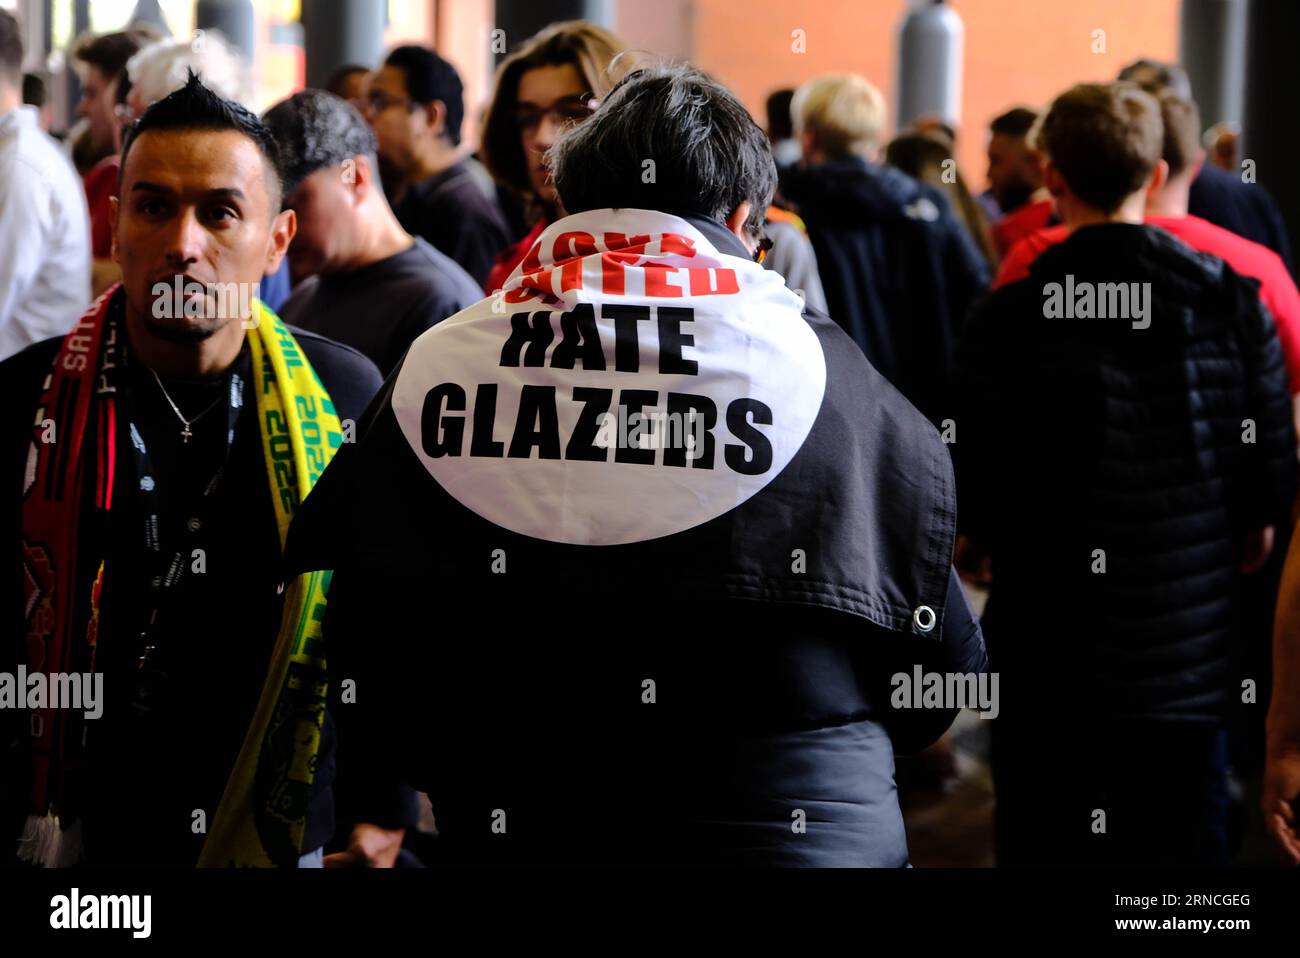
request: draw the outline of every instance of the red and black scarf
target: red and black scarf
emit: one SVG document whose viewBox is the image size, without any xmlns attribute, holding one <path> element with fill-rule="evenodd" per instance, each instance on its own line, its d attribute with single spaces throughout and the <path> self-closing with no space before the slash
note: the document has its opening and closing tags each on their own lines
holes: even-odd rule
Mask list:
<svg viewBox="0 0 1300 958">
<path fill-rule="evenodd" d="M 118 285 L 99 296 L 62 342 L 46 380 L 34 419 L 22 501 L 22 536 L 28 673 L 61 674 L 94 672 L 103 570 L 102 554 L 88 555 L 98 537 L 88 534 L 88 509 L 107 511 L 111 505 L 115 466 L 116 374 L 121 365 L 120 326 L 108 317 Z M 82 761 L 85 719 L 79 710 L 51 708 L 49 703 L 31 712 L 31 773 L 29 819 L 18 850 L 22 859 L 52 865 L 73 864 L 80 853 L 74 783 Z"/>
</svg>

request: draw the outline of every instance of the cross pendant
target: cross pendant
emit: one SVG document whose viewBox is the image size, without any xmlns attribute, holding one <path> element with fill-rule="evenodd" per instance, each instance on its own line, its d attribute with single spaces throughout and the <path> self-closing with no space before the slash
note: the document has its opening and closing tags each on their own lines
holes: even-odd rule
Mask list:
<svg viewBox="0 0 1300 958">
<path fill-rule="evenodd" d="M 181 432 L 181 436 L 183 440 L 183 443 L 187 444 L 192 435 L 188 423 L 185 423 Z"/>
</svg>

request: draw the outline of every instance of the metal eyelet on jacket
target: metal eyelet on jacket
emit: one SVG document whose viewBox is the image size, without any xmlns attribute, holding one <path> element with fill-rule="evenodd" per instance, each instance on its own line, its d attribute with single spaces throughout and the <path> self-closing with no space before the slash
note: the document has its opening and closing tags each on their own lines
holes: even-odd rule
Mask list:
<svg viewBox="0 0 1300 958">
<path fill-rule="evenodd" d="M 916 629 L 923 633 L 928 633 L 932 631 L 937 623 L 937 617 L 933 609 L 926 605 L 921 605 L 914 610 L 913 617 L 913 622 Z"/>
</svg>

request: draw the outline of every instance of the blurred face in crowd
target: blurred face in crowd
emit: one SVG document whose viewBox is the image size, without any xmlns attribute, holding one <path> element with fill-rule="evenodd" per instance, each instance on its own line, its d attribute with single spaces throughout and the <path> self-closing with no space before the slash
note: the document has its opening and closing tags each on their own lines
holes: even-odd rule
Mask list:
<svg viewBox="0 0 1300 958">
<path fill-rule="evenodd" d="M 380 158 L 386 172 L 390 170 L 403 177 L 418 163 L 418 154 L 428 139 L 441 136 L 446 107 L 436 101 L 424 107 L 410 99 L 403 70 L 385 65 L 370 77 L 366 93 L 364 113 L 376 136 Z"/>
<path fill-rule="evenodd" d="M 116 142 L 114 135 L 116 122 L 115 113 L 116 82 L 104 74 L 97 66 L 87 66 L 86 74 L 77 108 L 78 115 L 87 119 L 93 144 L 97 151 L 112 151 Z"/>
<path fill-rule="evenodd" d="M 238 308 L 227 308 L 224 315 L 215 315 L 216 297 L 209 290 L 203 315 L 156 317 L 154 288 L 158 284 L 174 285 L 175 276 L 182 276 L 182 284 L 255 284 L 277 267 L 296 229 L 293 211 L 279 212 L 278 187 L 267 161 L 253 141 L 237 131 L 161 130 L 142 133 L 130 148 L 123 171 L 120 198 L 115 199 L 113 258 L 121 267 L 129 316 L 133 315 L 153 335 L 172 342 L 193 343 L 208 338 L 237 318 Z M 237 307 L 242 297 L 235 295 L 233 305 Z"/>
<path fill-rule="evenodd" d="M 285 206 L 296 214 L 297 230 L 288 251 L 290 270 L 294 283 L 318 273 L 326 274 L 348 266 L 355 245 L 353 239 L 358 231 L 354 228 L 362 214 L 363 204 L 369 192 L 379 187 L 369 160 L 366 156 L 354 157 L 350 168 L 343 165 L 322 168 L 305 177 L 287 198 Z"/>
<path fill-rule="evenodd" d="M 520 75 L 517 97 L 517 117 L 531 185 L 537 196 L 546 204 L 554 206 L 558 200 L 546 160 L 546 153 L 554 144 L 562 130 L 590 116 L 590 91 L 577 67 L 571 63 L 534 68 Z"/>
<path fill-rule="evenodd" d="M 989 161 L 988 178 L 993 194 L 1003 212 L 1009 212 L 1024 204 L 1041 183 L 1041 173 L 1037 156 L 1028 146 L 1024 137 L 1014 137 L 1003 134 L 993 134 L 990 139 L 987 152 Z"/>
<path fill-rule="evenodd" d="M 369 73 L 365 71 L 354 71 L 347 74 L 342 78 L 339 91 L 339 95 L 364 115 L 366 108 L 365 96 L 368 90 Z"/>
</svg>

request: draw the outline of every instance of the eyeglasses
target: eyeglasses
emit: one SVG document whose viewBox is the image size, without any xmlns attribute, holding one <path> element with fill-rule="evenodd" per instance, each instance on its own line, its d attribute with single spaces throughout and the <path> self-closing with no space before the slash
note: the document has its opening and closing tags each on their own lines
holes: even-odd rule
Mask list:
<svg viewBox="0 0 1300 958">
<path fill-rule="evenodd" d="M 381 113 L 393 106 L 404 106 L 412 110 L 415 105 L 413 100 L 408 96 L 397 97 L 378 90 L 372 90 L 367 93 L 363 99 L 363 112 Z"/>
<path fill-rule="evenodd" d="M 759 239 L 753 258 L 756 263 L 763 263 L 767 254 L 774 245 L 773 240 L 764 233 Z"/>
<path fill-rule="evenodd" d="M 522 104 L 515 109 L 515 123 L 520 132 L 530 134 L 536 132 L 547 117 L 551 118 L 553 125 L 563 129 L 579 124 L 591 116 L 594 111 L 595 99 L 588 93 L 561 99 L 547 109 Z"/>
</svg>

